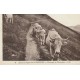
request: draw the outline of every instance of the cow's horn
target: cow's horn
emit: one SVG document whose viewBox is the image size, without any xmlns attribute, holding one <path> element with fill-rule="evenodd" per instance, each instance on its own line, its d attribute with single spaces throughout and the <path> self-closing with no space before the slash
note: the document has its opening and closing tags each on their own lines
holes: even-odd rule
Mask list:
<svg viewBox="0 0 80 80">
<path fill-rule="evenodd" d="M 68 40 L 70 38 L 68 37 L 65 39 L 63 40 Z"/>
</svg>

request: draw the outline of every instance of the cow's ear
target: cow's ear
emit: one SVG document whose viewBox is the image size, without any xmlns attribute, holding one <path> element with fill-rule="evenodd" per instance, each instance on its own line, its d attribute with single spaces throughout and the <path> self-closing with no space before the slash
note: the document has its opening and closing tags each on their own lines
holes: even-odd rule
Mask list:
<svg viewBox="0 0 80 80">
<path fill-rule="evenodd" d="M 69 43 L 67 41 L 63 40 L 63 45 L 67 45 Z"/>
<path fill-rule="evenodd" d="M 63 45 L 67 45 L 68 43 L 68 38 L 66 39 L 62 39 L 62 43 Z"/>
</svg>

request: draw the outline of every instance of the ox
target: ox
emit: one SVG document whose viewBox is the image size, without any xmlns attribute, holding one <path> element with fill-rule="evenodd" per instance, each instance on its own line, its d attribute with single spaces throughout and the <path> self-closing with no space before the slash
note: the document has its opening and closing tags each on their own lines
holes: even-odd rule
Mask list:
<svg viewBox="0 0 80 80">
<path fill-rule="evenodd" d="M 39 36 L 40 44 L 43 45 L 45 44 L 45 40 L 46 32 L 44 29 L 42 29 L 39 34 Z"/>
<path fill-rule="evenodd" d="M 5 14 L 5 18 L 7 23 L 12 23 L 13 25 L 13 14 Z"/>
<path fill-rule="evenodd" d="M 39 40 L 39 35 L 42 29 L 41 25 L 37 23 L 32 24 L 33 28 L 34 26 L 33 32 L 34 32 L 37 39 Z"/>
<path fill-rule="evenodd" d="M 61 36 L 58 34 L 58 32 L 54 29 L 49 30 L 48 34 L 46 39 L 46 43 L 49 46 L 50 54 L 54 60 L 55 59 L 55 55 L 57 58 L 56 59 L 59 59 L 59 54 L 60 54 L 61 49 L 62 45 L 66 44 L 65 45 L 67 44 L 67 39 L 62 39 Z M 54 49 L 54 55 L 52 50 Z M 57 55 L 57 56 L 56 56 Z"/>
</svg>

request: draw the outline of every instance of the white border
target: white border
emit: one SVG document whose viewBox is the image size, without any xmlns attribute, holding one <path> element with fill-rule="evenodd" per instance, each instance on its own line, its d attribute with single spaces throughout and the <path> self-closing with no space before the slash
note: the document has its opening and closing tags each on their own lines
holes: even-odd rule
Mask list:
<svg viewBox="0 0 80 80">
<path fill-rule="evenodd" d="M 41 65 L 39 64 L 44 65 L 53 65 L 51 64 L 56 65 L 54 64 L 59 65 L 64 65 L 62 64 L 67 65 L 80 65 L 80 61 L 3 61 L 3 45 L 2 36 L 3 38 L 2 34 L 3 30 L 2 29 L 3 26 L 2 21 L 2 16 L 0 14 L 0 23 L 1 21 L 0 26 L 1 26 L 0 29 L 1 27 L 0 31 L 1 29 L 0 34 L 1 39 L 0 42 L 1 43 L 0 46 L 1 44 L 0 50 L 1 48 L 0 52 L 1 50 L 0 55 L 0 64 L 9 65 L 13 65 L 11 64 L 18 65 L 30 65 L 28 64 L 33 65 L 31 64 L 37 65 Z"/>
<path fill-rule="evenodd" d="M 6 1 L 8 0 L 3 0 L 1 1 L 0 2 L 0 12 L 1 14 L 5 13 L 6 15 L 6 13 L 19 14 L 35 14 L 33 13 L 40 14 L 76 14 L 80 13 L 80 8 L 79 10 L 80 6 L 80 0 L 23 0 L 17 1 L 19 0 L 12 0 L 14 1 L 10 0 Z"/>
<path fill-rule="evenodd" d="M 1 66 L 0 64 L 0 79 L 3 80 L 26 80 L 24 79 L 29 80 L 80 80 L 80 68 L 79 64 L 78 66 L 73 65 L 75 66 L 68 65 L 70 66 L 65 65 L 67 66 L 65 66 L 61 65 L 63 66 L 57 65 L 59 66 L 54 65 L 56 66 L 52 65 L 37 65 L 33 66 L 35 65 L 17 66 L 19 65 L 13 66 L 14 65 L 10 66 L 5 66 L 7 65 Z M 1 0 L 0 3 L 0 14 L 7 13 L 11 13 L 15 14 L 13 13 L 18 14 L 16 13 L 20 14 L 19 13 L 21 14 L 22 13 L 25 14 L 23 13 L 27 14 L 26 13 L 30 14 L 31 12 L 31 14 L 35 13 L 54 14 L 52 13 L 57 14 L 80 14 L 80 0 L 12 0 L 14 1 L 10 0 Z M 2 38 L 0 35 L 0 38 L 1 40 Z M 1 45 L 3 43 L 0 43 L 0 47 Z M 1 29 L 1 28 L 0 26 L 0 31 Z M 0 33 L 1 36 L 1 30 Z M 36 5 L 37 3 L 37 7 Z M 0 50 L 1 52 L 1 48 Z"/>
</svg>

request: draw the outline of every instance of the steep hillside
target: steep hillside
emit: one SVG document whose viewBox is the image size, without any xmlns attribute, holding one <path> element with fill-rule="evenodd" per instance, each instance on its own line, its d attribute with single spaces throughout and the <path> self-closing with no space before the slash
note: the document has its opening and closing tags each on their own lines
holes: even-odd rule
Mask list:
<svg viewBox="0 0 80 80">
<path fill-rule="evenodd" d="M 76 25 L 78 26 L 71 26 L 69 27 L 80 34 L 80 25 Z"/>
<path fill-rule="evenodd" d="M 80 34 L 79 34 L 76 32 L 61 24 L 49 17 L 48 15 L 44 14 L 20 14 L 16 15 L 15 13 L 14 18 L 14 24 L 10 24 L 5 22 L 4 17 L 3 20 L 3 60 L 24 60 L 25 58 L 25 53 L 26 39 L 26 35 L 29 29 L 31 21 L 32 22 L 37 22 L 47 31 L 52 28 L 55 28 L 62 37 L 62 38 L 66 38 L 69 37 L 68 43 L 67 45 L 62 47 L 62 50 L 60 56 L 61 60 L 80 60 Z M 40 51 L 42 58 L 44 55 L 42 54 L 45 54 L 40 45 L 39 47 L 41 52 Z M 49 58 L 47 58 L 45 59 L 46 56 L 49 56 L 49 54 L 45 56 L 42 60 L 49 60 Z M 38 42 L 37 44 L 39 45 Z M 14 53 L 14 57 L 13 55 Z"/>
</svg>

